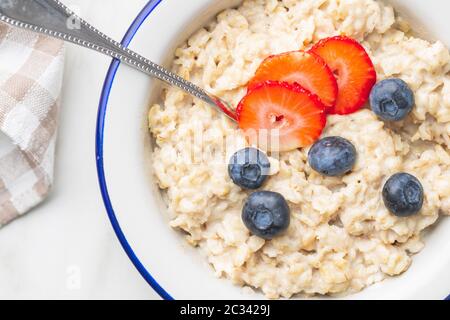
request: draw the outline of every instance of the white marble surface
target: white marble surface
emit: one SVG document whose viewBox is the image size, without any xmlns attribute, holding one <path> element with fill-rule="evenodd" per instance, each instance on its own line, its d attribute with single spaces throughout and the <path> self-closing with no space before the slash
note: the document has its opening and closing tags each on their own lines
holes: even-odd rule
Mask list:
<svg viewBox="0 0 450 320">
<path fill-rule="evenodd" d="M 102 85 L 110 60 L 102 55 L 68 44 L 58 146 L 57 151 L 55 185 L 51 196 L 47 201 L 24 217 L 0 230 L 0 299 L 30 298 L 35 299 L 154 299 L 159 298 L 140 276 L 123 251 L 113 232 L 103 206 L 96 176 L 94 140 L 97 108 Z M 109 35 L 120 40 L 134 18 L 148 0 L 63 0 L 63 2 L 79 10 L 79 14 Z"/>
</svg>

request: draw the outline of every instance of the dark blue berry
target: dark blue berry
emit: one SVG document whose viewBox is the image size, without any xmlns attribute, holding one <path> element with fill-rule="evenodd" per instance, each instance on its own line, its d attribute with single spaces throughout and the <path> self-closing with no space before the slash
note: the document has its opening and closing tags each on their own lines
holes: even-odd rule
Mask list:
<svg viewBox="0 0 450 320">
<path fill-rule="evenodd" d="M 356 162 L 357 153 L 353 144 L 349 141 L 341 137 L 327 137 L 316 142 L 309 151 L 308 158 L 309 165 L 316 171 L 323 175 L 334 177 L 344 175 L 352 170 Z"/>
<path fill-rule="evenodd" d="M 245 204 L 242 213 L 242 219 L 245 225 L 250 231 L 253 234 L 264 239 L 269 240 L 281 235 L 289 227 L 290 221 L 290 209 L 287 202 L 281 194 L 267 191 L 262 191 L 251 194 Z"/>
<path fill-rule="evenodd" d="M 399 173 L 392 176 L 386 183 L 382 192 L 383 198 L 385 205 L 390 212 L 396 216 L 401 217 L 408 217 L 419 213 L 423 205 L 424 193 L 423 188 L 419 180 L 415 177 L 407 173 Z"/>
<path fill-rule="evenodd" d="M 376 84 L 373 88 L 370 95 L 370 102 L 373 112 L 382 119 L 388 121 L 398 121 L 404 119 L 413 109 L 415 102 L 414 94 L 406 82 L 397 78 L 390 78 L 382 81 Z"/>
<path fill-rule="evenodd" d="M 270 163 L 268 158 L 264 153 L 257 149 L 253 148 L 246 148 L 237 152 L 231 157 L 228 168 L 229 175 L 235 184 L 246 189 L 257 189 L 261 187 L 268 177 L 270 170 Z"/>
</svg>

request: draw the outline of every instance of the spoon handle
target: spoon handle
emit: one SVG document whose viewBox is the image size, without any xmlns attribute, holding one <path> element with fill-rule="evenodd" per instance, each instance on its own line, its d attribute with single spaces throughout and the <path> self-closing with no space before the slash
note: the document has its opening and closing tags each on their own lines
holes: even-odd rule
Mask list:
<svg viewBox="0 0 450 320">
<path fill-rule="evenodd" d="M 226 103 L 216 96 L 209 94 L 201 88 L 131 50 L 123 46 L 118 42 L 112 39 L 76 15 L 68 8 L 58 0 L 0 0 L 0 20 L 13 26 L 26 29 L 69 42 L 94 50 L 117 59 L 126 64 L 134 68 L 160 80 L 172 86 L 178 87 L 187 93 L 197 98 L 202 100 L 225 114 L 232 120 L 236 121 L 235 114 Z"/>
</svg>

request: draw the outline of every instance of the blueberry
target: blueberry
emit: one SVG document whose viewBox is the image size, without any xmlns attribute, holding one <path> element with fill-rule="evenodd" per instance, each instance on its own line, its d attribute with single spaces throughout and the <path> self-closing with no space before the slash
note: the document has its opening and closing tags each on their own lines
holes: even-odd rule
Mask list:
<svg viewBox="0 0 450 320">
<path fill-rule="evenodd" d="M 244 206 L 242 213 L 242 220 L 251 233 L 266 240 L 270 240 L 282 234 L 289 227 L 290 221 L 290 209 L 286 201 L 282 195 L 278 193 L 266 191 L 260 191 L 250 195 Z"/>
<path fill-rule="evenodd" d="M 423 203 L 423 188 L 419 180 L 415 177 L 407 173 L 399 173 L 392 176 L 386 183 L 383 189 L 382 194 L 385 205 L 390 212 L 396 216 L 401 217 L 408 217 L 416 214 L 421 210 Z"/>
<path fill-rule="evenodd" d="M 372 90 L 370 96 L 370 102 L 373 112 L 382 119 L 388 121 L 398 121 L 404 119 L 412 110 L 415 103 L 414 93 L 412 92 L 407 83 L 400 79 L 396 78 L 390 78 L 382 81 L 375 85 Z"/>
<path fill-rule="evenodd" d="M 357 152 L 353 144 L 349 141 L 341 137 L 327 137 L 316 142 L 309 151 L 308 158 L 309 165 L 316 171 L 323 175 L 332 177 L 341 176 L 351 171 L 356 163 Z"/>
<path fill-rule="evenodd" d="M 257 149 L 253 148 L 245 148 L 235 153 L 231 158 L 228 167 L 229 176 L 237 186 L 247 189 L 257 189 L 261 187 L 269 175 L 270 169 L 270 163 L 268 158 L 264 153 Z"/>
</svg>

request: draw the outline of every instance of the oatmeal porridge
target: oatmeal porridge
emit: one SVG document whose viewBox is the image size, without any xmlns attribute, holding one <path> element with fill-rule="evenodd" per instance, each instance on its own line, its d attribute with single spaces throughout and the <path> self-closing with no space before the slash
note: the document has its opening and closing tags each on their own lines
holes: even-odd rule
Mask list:
<svg viewBox="0 0 450 320">
<path fill-rule="evenodd" d="M 241 220 L 242 208 L 250 193 L 236 185 L 228 174 L 228 160 L 233 153 L 246 146 L 246 137 L 237 130 L 237 125 L 205 104 L 172 87 L 163 91 L 163 104 L 152 106 L 149 115 L 149 125 L 156 142 L 153 158 L 153 165 L 159 186 L 163 191 L 172 218 L 171 227 L 185 231 L 188 242 L 203 251 L 218 277 L 225 277 L 238 285 L 261 290 L 268 298 L 291 297 L 298 294 L 350 294 L 391 276 L 400 275 L 409 268 L 413 256 L 423 248 L 423 231 L 437 221 L 440 215 L 450 215 L 450 53 L 441 42 L 431 43 L 415 37 L 407 22 L 395 13 L 391 7 L 374 0 L 246 0 L 238 8 L 226 10 L 177 49 L 173 67 L 177 73 L 236 106 L 247 93 L 247 85 L 264 59 L 271 55 L 302 49 L 307 50 L 323 38 L 342 35 L 354 38 L 363 45 L 373 62 L 379 80 L 395 77 L 404 80 L 415 94 L 415 106 L 411 113 L 401 121 L 387 122 L 380 119 L 368 106 L 353 114 L 329 116 L 322 137 L 340 136 L 355 145 L 358 156 L 351 172 L 339 177 L 325 176 L 312 169 L 308 161 L 309 147 L 286 152 L 270 158 L 270 176 L 262 189 L 282 194 L 290 208 L 290 225 L 284 234 L 269 240 L 253 235 Z M 408 172 L 419 179 L 423 187 L 423 205 L 419 214 L 400 218 L 390 213 L 383 202 L 382 189 L 389 177 L 399 172 Z M 192 157 L 199 149 L 207 149 L 196 162 Z M 234 141 L 231 149 L 225 141 Z"/>
</svg>

